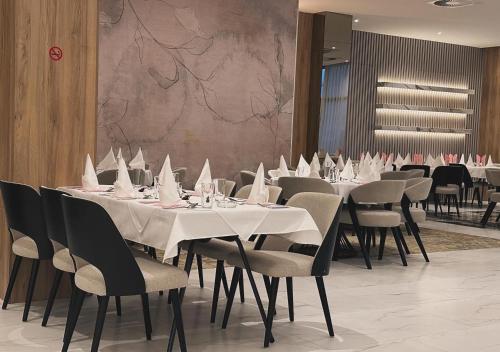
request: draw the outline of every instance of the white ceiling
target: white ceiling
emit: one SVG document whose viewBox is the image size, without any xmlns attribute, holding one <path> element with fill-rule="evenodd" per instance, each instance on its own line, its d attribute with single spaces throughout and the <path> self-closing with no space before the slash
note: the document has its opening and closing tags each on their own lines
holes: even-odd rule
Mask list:
<svg viewBox="0 0 500 352">
<path fill-rule="evenodd" d="M 429 4 L 430 0 L 299 0 L 300 10 L 304 12 L 317 12 L 328 11 L 346 14 L 352 14 L 354 18 L 360 19 L 358 23 L 353 23 L 353 29 L 363 31 L 449 43 L 478 47 L 485 47 L 500 46 L 500 0 L 474 0 L 474 5 L 460 8 L 440 8 Z"/>
</svg>

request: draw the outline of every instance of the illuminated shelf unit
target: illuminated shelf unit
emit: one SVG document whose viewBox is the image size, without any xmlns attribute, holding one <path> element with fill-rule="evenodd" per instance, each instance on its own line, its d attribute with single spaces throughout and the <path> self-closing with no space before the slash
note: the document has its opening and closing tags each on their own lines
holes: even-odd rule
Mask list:
<svg viewBox="0 0 500 352">
<path fill-rule="evenodd" d="M 407 83 L 385 82 L 377 82 L 377 87 L 385 87 L 390 88 L 405 89 L 425 91 L 439 92 L 446 93 L 453 93 L 470 95 L 474 95 L 475 91 L 470 89 L 466 89 L 447 87 L 443 87 L 426 85 Z"/>
</svg>

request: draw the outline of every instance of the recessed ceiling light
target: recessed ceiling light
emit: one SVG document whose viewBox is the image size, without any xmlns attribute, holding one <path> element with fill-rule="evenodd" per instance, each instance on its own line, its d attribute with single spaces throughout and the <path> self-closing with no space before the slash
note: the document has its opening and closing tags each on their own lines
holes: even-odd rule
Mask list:
<svg viewBox="0 0 500 352">
<path fill-rule="evenodd" d="M 442 32 L 437 32 L 438 35 L 442 35 Z"/>
<path fill-rule="evenodd" d="M 337 48 L 334 46 L 332 46 L 332 50 L 335 50 Z"/>
<path fill-rule="evenodd" d="M 350 61 L 346 59 L 346 60 L 343 61 L 346 63 L 348 63 Z"/>
<path fill-rule="evenodd" d="M 357 23 L 359 22 L 359 19 L 355 18 L 357 19 L 354 19 L 354 22 Z"/>
</svg>

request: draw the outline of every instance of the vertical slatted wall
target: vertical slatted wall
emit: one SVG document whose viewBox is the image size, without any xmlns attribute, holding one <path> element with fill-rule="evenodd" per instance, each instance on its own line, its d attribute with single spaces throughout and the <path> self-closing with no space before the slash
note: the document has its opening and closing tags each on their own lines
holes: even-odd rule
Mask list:
<svg viewBox="0 0 500 352">
<path fill-rule="evenodd" d="M 356 158 L 362 151 L 381 152 L 437 154 L 441 153 L 476 153 L 478 145 L 479 123 L 482 80 L 483 53 L 481 49 L 456 45 L 356 31 L 353 31 L 346 138 L 346 154 Z M 376 103 L 416 105 L 429 107 L 473 109 L 473 113 L 469 115 L 441 113 L 429 113 L 410 111 L 393 111 L 376 109 Z M 377 88 L 377 82 L 387 82 L 406 83 L 475 90 L 474 95 L 381 88 Z M 450 134 L 425 132 L 375 131 L 376 125 L 471 129 L 471 134 Z"/>
</svg>

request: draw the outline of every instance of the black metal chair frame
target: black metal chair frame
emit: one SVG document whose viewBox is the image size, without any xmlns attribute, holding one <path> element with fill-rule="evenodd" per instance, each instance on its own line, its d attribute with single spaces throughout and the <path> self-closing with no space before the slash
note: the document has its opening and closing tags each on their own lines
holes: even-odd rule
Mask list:
<svg viewBox="0 0 500 352">
<path fill-rule="evenodd" d="M 462 167 L 454 166 L 438 166 L 434 171 L 432 176 L 433 182 L 430 193 L 433 193 L 434 200 L 435 216 L 437 216 L 437 207 L 439 206 L 442 215 L 442 209 L 441 202 L 439 196 L 435 191 L 436 187 L 443 186 L 447 186 L 451 184 L 458 186 L 460 191 L 462 189 L 463 179 L 463 171 Z M 459 207 L 459 200 L 455 194 L 446 194 L 446 200 L 448 207 L 448 214 L 450 214 L 450 210 L 451 200 L 455 203 L 457 215 L 460 216 Z"/>
</svg>

